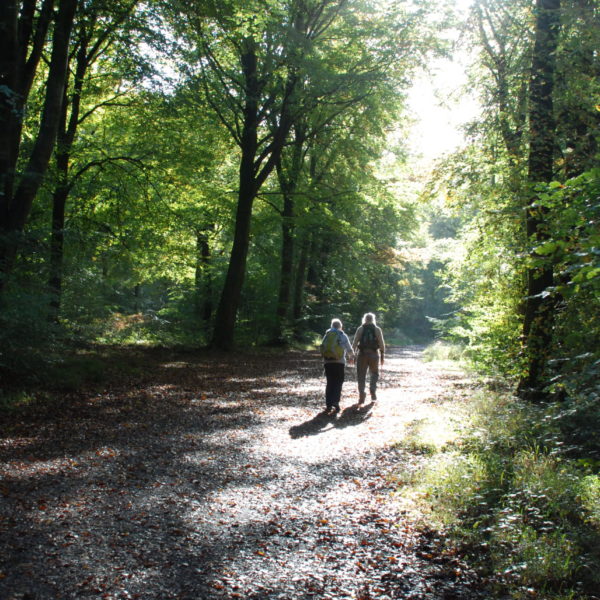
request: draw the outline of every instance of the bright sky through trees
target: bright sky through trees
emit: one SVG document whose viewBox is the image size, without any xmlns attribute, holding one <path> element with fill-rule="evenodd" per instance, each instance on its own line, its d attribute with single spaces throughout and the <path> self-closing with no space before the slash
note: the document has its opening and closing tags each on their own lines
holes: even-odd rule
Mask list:
<svg viewBox="0 0 600 600">
<path fill-rule="evenodd" d="M 458 43 L 453 56 L 449 58 L 433 60 L 426 73 L 420 73 L 416 78 L 408 98 L 409 108 L 415 121 L 409 136 L 408 143 L 411 152 L 427 163 L 459 147 L 464 139 L 461 127 L 478 114 L 479 106 L 477 100 L 466 88 L 467 76 L 466 71 L 470 58 Z M 466 17 L 471 0 L 456 0 L 457 9 L 462 18 Z"/>
<path fill-rule="evenodd" d="M 419 76 L 409 94 L 409 106 L 415 121 L 409 137 L 409 146 L 412 152 L 423 157 L 424 161 L 432 160 L 455 149 L 464 139 L 461 126 L 477 115 L 478 104 L 475 98 L 464 90 L 466 79 L 463 62 L 457 57 L 453 60 L 437 60 L 430 73 Z"/>
</svg>

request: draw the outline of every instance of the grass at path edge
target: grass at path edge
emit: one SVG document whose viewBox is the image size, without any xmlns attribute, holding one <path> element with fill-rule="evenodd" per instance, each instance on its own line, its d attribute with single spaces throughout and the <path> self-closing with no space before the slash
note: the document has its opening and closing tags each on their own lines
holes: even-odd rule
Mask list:
<svg viewBox="0 0 600 600">
<path fill-rule="evenodd" d="M 506 391 L 491 390 L 490 386 L 476 387 L 474 383 L 466 402 L 453 397 L 451 391 L 441 402 L 442 409 L 453 414 L 454 418 L 416 421 L 399 445 L 411 453 L 421 455 L 421 469 L 417 472 L 398 472 L 398 499 L 426 526 L 442 532 L 451 545 L 460 550 L 485 578 L 498 598 L 558 600 L 597 600 L 600 587 L 600 466 L 589 447 L 575 447 L 564 423 L 564 406 L 557 404 L 532 405 L 521 401 Z M 576 406 L 569 416 L 576 416 Z"/>
</svg>

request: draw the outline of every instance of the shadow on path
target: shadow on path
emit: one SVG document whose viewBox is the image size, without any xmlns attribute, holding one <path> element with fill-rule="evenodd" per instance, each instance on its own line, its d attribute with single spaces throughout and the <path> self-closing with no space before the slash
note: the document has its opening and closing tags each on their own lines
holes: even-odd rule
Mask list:
<svg viewBox="0 0 600 600">
<path fill-rule="evenodd" d="M 371 410 L 375 403 L 371 403 L 366 405 L 355 404 L 346 408 L 340 414 L 328 414 L 324 411 L 319 413 L 312 418 L 300 424 L 290 428 L 289 432 L 291 439 L 296 439 L 307 436 L 316 435 L 332 429 L 360 425 L 369 419 L 372 415 Z"/>
</svg>

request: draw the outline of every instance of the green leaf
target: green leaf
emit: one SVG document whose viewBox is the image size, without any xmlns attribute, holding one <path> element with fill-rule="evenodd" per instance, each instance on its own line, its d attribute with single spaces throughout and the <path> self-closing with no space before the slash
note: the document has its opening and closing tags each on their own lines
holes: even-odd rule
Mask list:
<svg viewBox="0 0 600 600">
<path fill-rule="evenodd" d="M 543 256 L 549 255 L 555 252 L 560 248 L 560 243 L 552 241 L 548 241 L 535 248 L 534 252 L 539 255 L 545 255 Z"/>
</svg>

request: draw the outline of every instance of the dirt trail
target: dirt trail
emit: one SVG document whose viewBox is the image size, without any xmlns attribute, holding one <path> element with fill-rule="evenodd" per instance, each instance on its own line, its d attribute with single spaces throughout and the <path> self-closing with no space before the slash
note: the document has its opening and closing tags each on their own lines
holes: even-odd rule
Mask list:
<svg viewBox="0 0 600 600">
<path fill-rule="evenodd" d="M 394 469 L 416 469 L 423 457 L 412 455 L 398 443 L 417 425 L 435 426 L 436 419 L 448 419 L 449 411 L 441 399 L 464 394 L 468 384 L 460 371 L 422 363 L 419 348 L 397 348 L 388 353 L 376 404 L 357 410 L 354 378 L 351 369 L 343 390 L 342 411 L 337 417 L 322 416 L 324 379 L 317 355 L 295 352 L 276 357 L 261 355 L 238 357 L 154 356 L 143 379 L 93 394 L 78 395 L 42 411 L 38 409 L 11 417 L 0 437 L 0 599 L 103 599 L 193 600 L 219 598 L 274 599 L 475 599 L 481 586 L 456 558 L 443 557 L 394 500 Z"/>
</svg>

